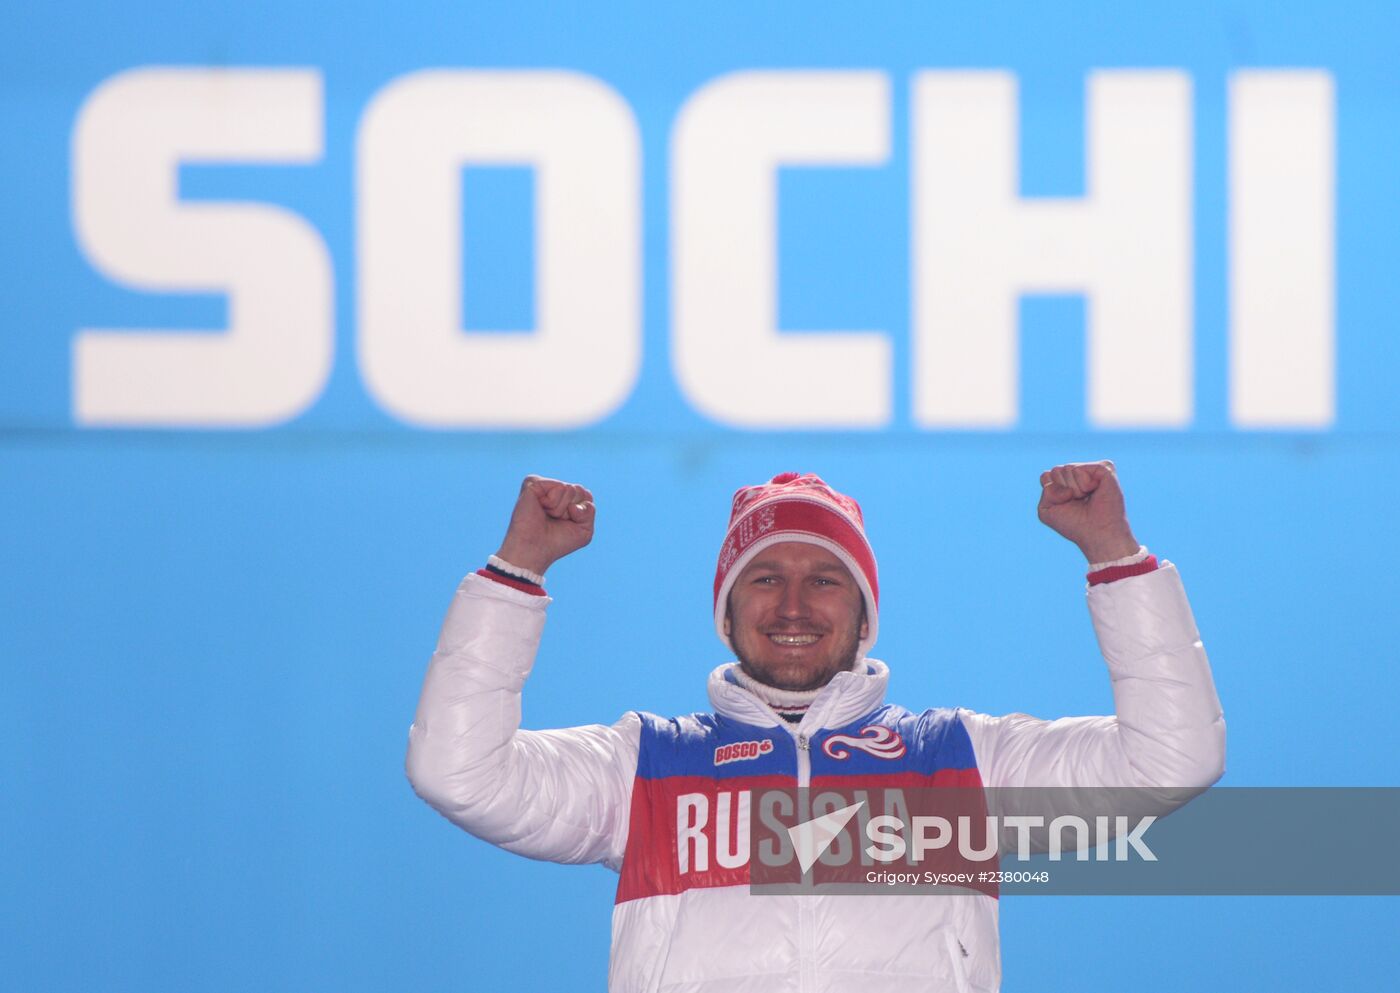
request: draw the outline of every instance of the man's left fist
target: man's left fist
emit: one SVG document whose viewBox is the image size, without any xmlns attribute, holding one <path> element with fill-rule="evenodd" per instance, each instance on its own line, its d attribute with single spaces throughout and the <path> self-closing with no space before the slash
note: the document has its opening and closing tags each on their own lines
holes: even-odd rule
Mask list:
<svg viewBox="0 0 1400 993">
<path fill-rule="evenodd" d="M 1078 546 L 1090 563 L 1110 561 L 1135 554 L 1139 547 L 1128 523 L 1122 491 L 1112 461 L 1062 464 L 1042 473 L 1040 479 L 1042 489 L 1037 512 L 1042 522 Z"/>
</svg>

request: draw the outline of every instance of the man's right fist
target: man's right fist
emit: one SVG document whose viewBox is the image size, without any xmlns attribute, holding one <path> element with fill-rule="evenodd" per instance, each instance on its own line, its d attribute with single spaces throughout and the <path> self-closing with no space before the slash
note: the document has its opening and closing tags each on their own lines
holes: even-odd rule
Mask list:
<svg viewBox="0 0 1400 993">
<path fill-rule="evenodd" d="M 593 536 L 595 513 L 592 492 L 580 485 L 529 475 L 523 481 L 505 538 L 496 554 L 507 562 L 542 575 L 555 561 L 588 544 Z"/>
</svg>

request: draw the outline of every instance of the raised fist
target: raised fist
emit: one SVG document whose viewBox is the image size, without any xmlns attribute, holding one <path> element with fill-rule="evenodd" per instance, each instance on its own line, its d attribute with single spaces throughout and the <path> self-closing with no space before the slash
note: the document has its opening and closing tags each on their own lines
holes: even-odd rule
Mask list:
<svg viewBox="0 0 1400 993">
<path fill-rule="evenodd" d="M 1042 489 L 1037 512 L 1042 522 L 1078 546 L 1090 563 L 1109 561 L 1135 554 L 1139 547 L 1128 523 L 1122 491 L 1112 461 L 1062 464 L 1042 473 L 1040 479 Z"/>
<path fill-rule="evenodd" d="M 522 483 L 505 538 L 496 555 L 512 564 L 542 574 L 557 560 L 589 544 L 594 532 L 595 508 L 591 492 L 581 485 L 530 475 Z"/>
</svg>

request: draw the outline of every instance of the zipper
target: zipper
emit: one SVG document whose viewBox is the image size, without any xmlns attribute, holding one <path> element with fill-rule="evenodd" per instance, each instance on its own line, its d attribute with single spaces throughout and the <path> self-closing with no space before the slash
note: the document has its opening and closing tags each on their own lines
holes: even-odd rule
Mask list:
<svg viewBox="0 0 1400 993">
<path fill-rule="evenodd" d="M 798 919 L 798 935 L 799 993 L 814 993 L 817 987 L 815 962 L 816 958 L 815 915 L 814 901 L 818 898 L 809 894 L 794 896 L 797 905 Z M 797 784 L 800 790 L 810 787 L 811 769 L 810 737 L 805 733 L 789 728 L 795 737 L 797 765 Z"/>
<path fill-rule="evenodd" d="M 814 901 L 822 898 L 812 895 L 804 894 L 793 897 L 797 902 L 799 930 L 799 993 L 817 993 L 816 959 L 816 930 Z"/>
</svg>

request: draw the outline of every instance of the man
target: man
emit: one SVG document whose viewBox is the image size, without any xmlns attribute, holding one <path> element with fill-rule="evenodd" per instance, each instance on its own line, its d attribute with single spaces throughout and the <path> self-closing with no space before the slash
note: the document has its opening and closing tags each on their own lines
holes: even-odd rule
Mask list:
<svg viewBox="0 0 1400 993">
<path fill-rule="evenodd" d="M 1090 563 L 1088 602 L 1114 687 L 1116 716 L 1041 721 L 1022 714 L 996 717 L 949 709 L 913 713 L 883 702 L 888 667 L 866 656 L 878 634 L 878 576 L 859 506 L 815 476 L 787 473 L 737 492 L 715 575 L 716 632 L 740 661 L 716 668 L 708 682 L 714 712 L 671 720 L 631 712 L 615 724 L 536 732 L 519 730 L 520 693 L 535 656 L 545 614 L 544 575 L 552 563 L 592 540 L 595 508 L 582 486 L 535 477 L 525 479 L 503 544 L 484 569 L 464 580 L 446 619 L 410 734 L 407 773 L 418 795 L 462 828 L 509 851 L 564 863 L 602 862 L 620 872 L 609 979 L 611 991 L 811 991 L 996 990 L 1000 984 L 996 898 L 983 893 L 919 900 L 883 895 L 758 896 L 750 894 L 747 840 L 740 841 L 748 794 L 760 786 L 830 784 L 866 772 L 901 774 L 901 781 L 932 786 L 1019 786 L 1206 787 L 1223 771 L 1224 723 L 1203 650 L 1175 568 L 1150 556 L 1131 533 L 1112 462 L 1060 465 L 1041 475 L 1040 519 L 1080 547 Z"/>
</svg>

